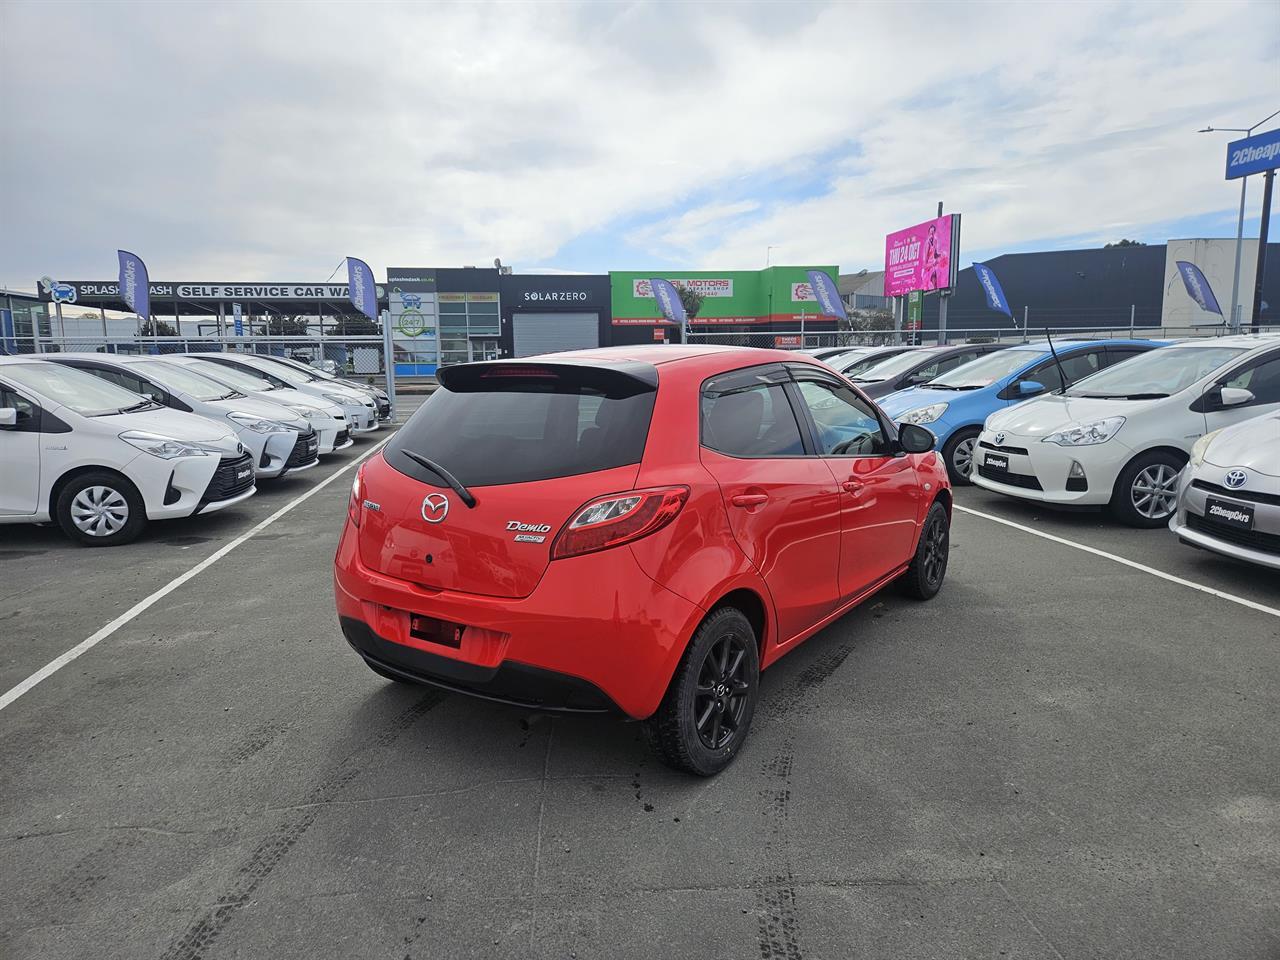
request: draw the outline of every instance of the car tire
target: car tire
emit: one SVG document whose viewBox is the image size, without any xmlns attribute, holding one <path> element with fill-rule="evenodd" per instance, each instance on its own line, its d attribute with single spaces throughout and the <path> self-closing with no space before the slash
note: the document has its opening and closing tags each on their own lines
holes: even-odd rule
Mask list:
<svg viewBox="0 0 1280 960">
<path fill-rule="evenodd" d="M 644 729 L 653 751 L 669 766 L 699 776 L 711 776 L 726 768 L 735 758 L 746 739 L 757 702 L 759 686 L 758 638 L 747 617 L 735 607 L 720 607 L 707 617 L 696 631 L 679 664 L 657 712 L 645 722 Z"/>
<path fill-rule="evenodd" d="M 56 521 L 67 536 L 82 545 L 94 547 L 120 546 L 137 538 L 147 521 L 143 500 L 134 485 L 120 474 L 102 470 L 81 474 L 64 485 L 55 502 L 54 512 Z"/>
<path fill-rule="evenodd" d="M 963 486 L 971 484 L 970 476 L 974 465 L 977 440 L 982 430 L 975 428 L 956 431 L 943 446 L 942 454 L 948 474 L 953 485 Z"/>
<path fill-rule="evenodd" d="M 904 592 L 909 596 L 919 600 L 929 600 L 939 592 L 944 580 L 949 558 L 949 517 L 944 504 L 935 501 L 930 508 L 923 524 L 915 553 L 908 569 L 899 581 Z"/>
<path fill-rule="evenodd" d="M 1110 509 L 1114 517 L 1127 525 L 1140 528 L 1165 527 L 1176 509 L 1177 477 L 1187 460 L 1170 451 L 1158 450 L 1145 453 L 1133 459 L 1122 471 L 1117 479 L 1110 504 Z"/>
</svg>

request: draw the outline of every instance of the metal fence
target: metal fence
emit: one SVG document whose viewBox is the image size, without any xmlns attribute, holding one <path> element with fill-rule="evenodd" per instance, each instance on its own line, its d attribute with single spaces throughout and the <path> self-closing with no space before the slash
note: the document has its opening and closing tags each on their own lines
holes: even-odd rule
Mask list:
<svg viewBox="0 0 1280 960">
<path fill-rule="evenodd" d="M 1228 335 L 1232 332 L 1221 327 L 1158 326 L 1048 327 L 1012 328 L 1008 325 L 1000 327 L 947 330 L 945 341 L 940 341 L 937 329 L 853 331 L 773 330 L 765 332 L 691 332 L 687 338 L 688 343 L 765 348 L 806 349 L 837 347 L 882 346 L 903 343 L 931 346 L 943 342 L 954 345 L 969 342 L 994 342 L 1015 343 L 1042 339 L 1050 335 L 1058 339 L 1112 339 L 1119 338 L 1164 339 L 1206 338 Z M 1280 333 L 1280 324 L 1256 328 L 1259 333 Z M 1240 333 L 1255 333 L 1254 327 L 1244 327 Z"/>
</svg>

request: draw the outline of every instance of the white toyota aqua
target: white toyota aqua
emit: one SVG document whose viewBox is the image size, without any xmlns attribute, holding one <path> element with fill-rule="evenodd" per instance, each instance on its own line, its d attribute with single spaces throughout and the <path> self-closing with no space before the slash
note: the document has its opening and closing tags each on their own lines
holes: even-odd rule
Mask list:
<svg viewBox="0 0 1280 960">
<path fill-rule="evenodd" d="M 977 442 L 974 484 L 1016 498 L 1066 506 L 1108 506 L 1119 520 L 1137 527 L 1165 526 L 1175 509 L 1179 474 L 1188 461 L 1193 446 L 1202 435 L 1280 408 L 1280 335 L 1226 337 L 1186 341 L 1139 355 L 1077 382 L 1063 393 L 1040 397 L 989 416 Z"/>
<path fill-rule="evenodd" d="M 229 427 L 195 414 L 171 409 L 82 371 L 36 358 L 0 356 L 0 523 L 57 523 L 70 538 L 89 546 L 114 546 L 134 539 L 149 520 L 189 516 L 224 509 L 256 493 L 253 459 Z"/>
</svg>

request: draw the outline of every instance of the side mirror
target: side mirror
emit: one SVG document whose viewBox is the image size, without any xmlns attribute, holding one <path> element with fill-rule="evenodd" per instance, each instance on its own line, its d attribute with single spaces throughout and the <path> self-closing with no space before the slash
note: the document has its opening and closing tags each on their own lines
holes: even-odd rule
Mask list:
<svg viewBox="0 0 1280 960">
<path fill-rule="evenodd" d="M 1022 397 L 1030 397 L 1045 392 L 1045 387 L 1041 382 L 1026 380 L 1019 383 L 1017 389 L 1018 394 Z"/>
<path fill-rule="evenodd" d="M 0 408 L 0 429 L 12 428 L 16 427 L 17 421 L 17 412 L 16 408 L 8 407 Z"/>
<path fill-rule="evenodd" d="M 899 446 L 906 453 L 926 453 L 933 449 L 937 442 L 935 435 L 929 430 L 916 424 L 906 423 L 897 424 Z"/>
<path fill-rule="evenodd" d="M 1225 408 L 1240 406 L 1250 403 L 1255 399 L 1255 395 L 1247 389 L 1231 387 L 1222 387 L 1219 392 L 1220 398 L 1220 405 Z"/>
</svg>

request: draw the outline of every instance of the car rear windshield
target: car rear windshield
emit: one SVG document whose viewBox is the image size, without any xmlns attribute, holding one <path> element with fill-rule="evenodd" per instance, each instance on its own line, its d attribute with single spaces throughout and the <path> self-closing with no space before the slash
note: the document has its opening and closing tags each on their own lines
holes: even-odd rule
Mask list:
<svg viewBox="0 0 1280 960">
<path fill-rule="evenodd" d="M 438 388 L 389 442 L 384 457 L 399 471 L 429 484 L 442 485 L 439 477 L 404 454 L 406 450 L 425 456 L 444 467 L 466 486 L 503 485 L 572 476 L 638 463 L 643 454 L 656 394 L 656 387 L 622 375 L 611 375 L 596 368 L 577 372 L 563 367 L 527 370 L 495 363 L 490 371 L 452 380 L 455 389 Z"/>
</svg>

